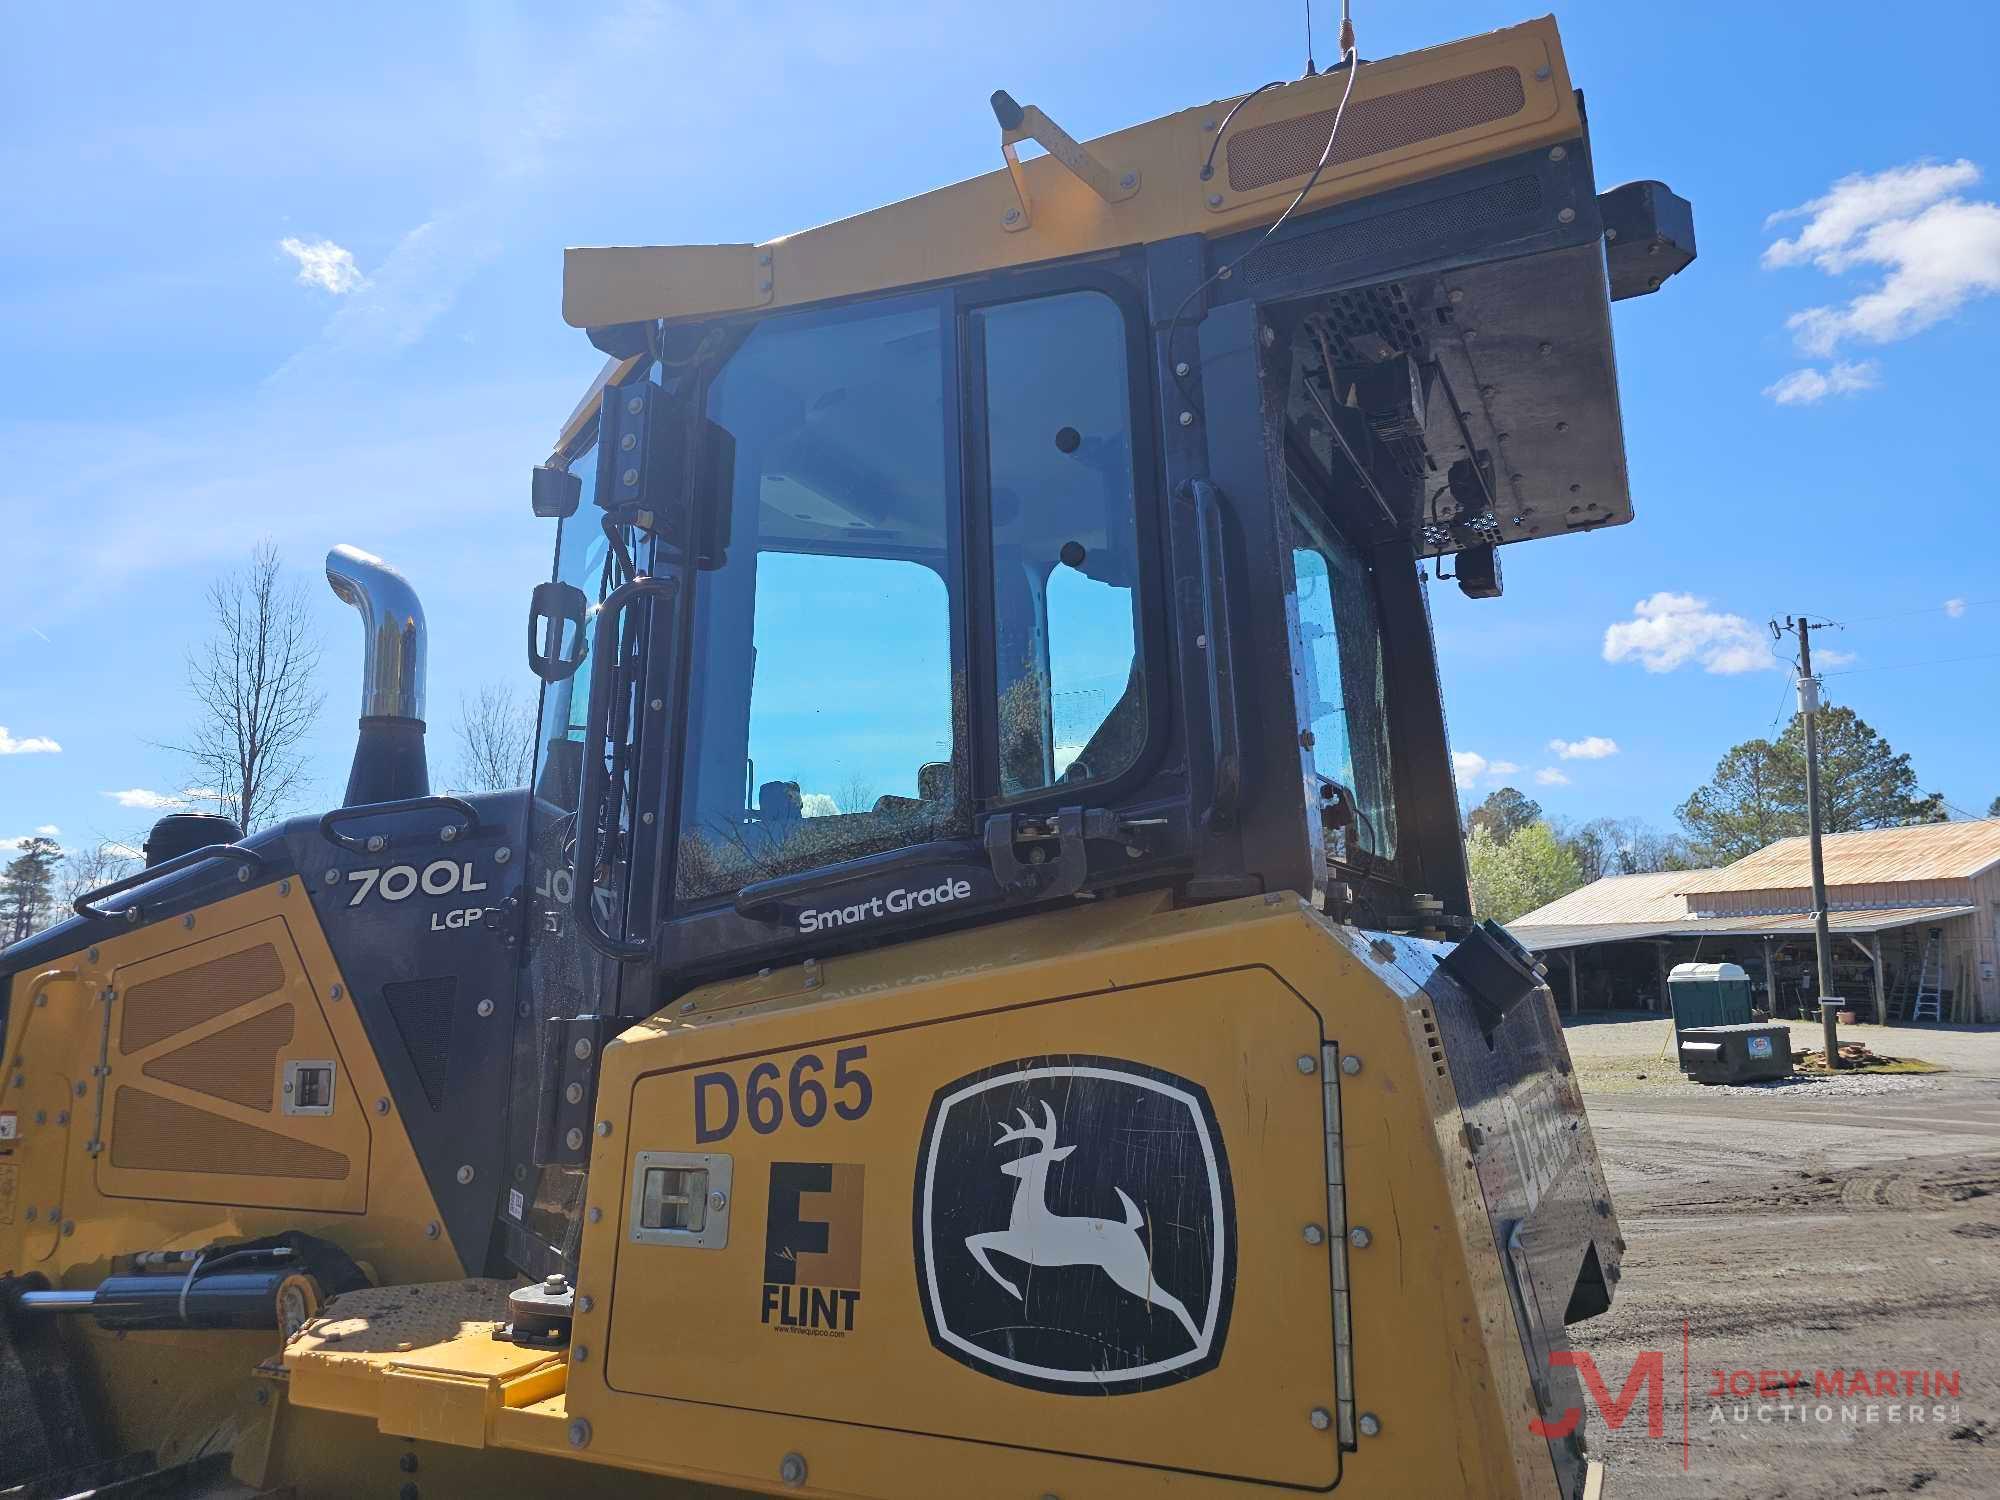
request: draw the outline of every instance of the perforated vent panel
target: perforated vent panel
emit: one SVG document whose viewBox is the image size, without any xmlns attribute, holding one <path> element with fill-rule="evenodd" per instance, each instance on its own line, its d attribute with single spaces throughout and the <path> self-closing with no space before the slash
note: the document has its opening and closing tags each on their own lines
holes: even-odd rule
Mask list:
<svg viewBox="0 0 2000 1500">
<path fill-rule="evenodd" d="M 283 988 L 285 973 L 274 946 L 264 944 L 133 985 L 123 998 L 120 1049 L 127 1054 L 139 1052 L 173 1035 Z"/>
<path fill-rule="evenodd" d="M 435 1111 L 442 1108 L 448 1080 L 457 980 L 453 976 L 390 983 L 383 986 L 383 996 L 413 1063 L 430 1107 Z"/>
<path fill-rule="evenodd" d="M 1520 71 L 1504 66 L 1352 104 L 1343 120 L 1327 165 L 1336 166 L 1501 120 L 1520 112 L 1526 101 Z M 1229 188 L 1240 193 L 1308 174 L 1318 161 L 1334 123 L 1334 109 L 1243 130 L 1225 143 Z"/>
<path fill-rule="evenodd" d="M 291 1041 L 294 1031 L 293 1006 L 281 1005 L 144 1064 L 144 1075 L 267 1113 L 273 1107 L 279 1050 Z"/>
<path fill-rule="evenodd" d="M 1541 186 L 1533 176 L 1523 176 L 1348 224 L 1274 242 L 1257 251 L 1248 261 L 1248 278 L 1256 284 L 1310 272 L 1325 274 L 1345 263 L 1358 262 L 1445 243 L 1459 243 L 1501 219 L 1533 212 L 1541 203 Z"/>
<path fill-rule="evenodd" d="M 265 1177 L 346 1180 L 351 1164 L 345 1155 L 158 1096 L 138 1088 L 123 1086 L 116 1089 L 110 1151 L 112 1165 L 117 1168 L 188 1173 L 221 1173 Z"/>
</svg>

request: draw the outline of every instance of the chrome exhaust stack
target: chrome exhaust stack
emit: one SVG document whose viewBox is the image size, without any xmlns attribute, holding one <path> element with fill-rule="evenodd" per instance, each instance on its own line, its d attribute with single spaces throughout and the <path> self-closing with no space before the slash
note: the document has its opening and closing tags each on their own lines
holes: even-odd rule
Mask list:
<svg viewBox="0 0 2000 1500">
<path fill-rule="evenodd" d="M 364 629 L 363 681 L 358 740 L 343 805 L 350 806 L 429 795 L 423 719 L 427 646 L 424 612 L 414 589 L 396 569 L 369 553 L 343 543 L 328 551 L 325 574 L 335 595 L 357 609 Z"/>
</svg>

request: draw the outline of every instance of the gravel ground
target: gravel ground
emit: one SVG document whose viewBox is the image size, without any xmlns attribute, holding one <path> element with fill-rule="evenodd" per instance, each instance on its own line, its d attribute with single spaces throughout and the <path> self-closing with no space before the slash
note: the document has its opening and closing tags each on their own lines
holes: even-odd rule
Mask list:
<svg viewBox="0 0 2000 1500">
<path fill-rule="evenodd" d="M 1577 1347 L 1593 1356 L 1613 1397 L 1647 1350 L 1663 1355 L 1665 1435 L 1649 1437 L 1643 1397 L 1617 1432 L 1595 1411 L 1585 1428 L 1592 1451 L 1607 1459 L 1610 1500 L 1660 1496 L 1788 1500 L 1890 1495 L 2000 1498 L 2000 1029 L 1843 1028 L 1878 1052 L 1943 1064 L 1941 1075 L 1862 1075 L 1738 1089 L 1688 1085 L 1659 1054 L 1666 1022 L 1652 1018 L 1587 1021 L 1567 1031 L 1628 1246 L 1612 1310 L 1569 1331 Z M 1853 1371 L 1943 1371 L 1958 1387 L 1925 1397 L 1805 1399 L 1822 1371 L 1851 1381 Z M 1719 1370 L 1741 1390 L 1770 1371 L 1768 1399 L 1711 1398 Z M 1775 1384 L 1803 1376 L 1799 1396 Z"/>
</svg>

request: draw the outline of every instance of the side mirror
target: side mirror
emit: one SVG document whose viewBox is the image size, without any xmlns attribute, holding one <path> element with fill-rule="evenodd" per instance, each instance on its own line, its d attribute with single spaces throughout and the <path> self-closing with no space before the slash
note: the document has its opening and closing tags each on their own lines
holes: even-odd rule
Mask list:
<svg viewBox="0 0 2000 1500">
<path fill-rule="evenodd" d="M 574 514 L 580 502 L 581 482 L 579 477 L 563 467 L 544 465 L 533 469 L 531 489 L 531 503 L 534 516 L 542 518 L 564 519 Z"/>
</svg>

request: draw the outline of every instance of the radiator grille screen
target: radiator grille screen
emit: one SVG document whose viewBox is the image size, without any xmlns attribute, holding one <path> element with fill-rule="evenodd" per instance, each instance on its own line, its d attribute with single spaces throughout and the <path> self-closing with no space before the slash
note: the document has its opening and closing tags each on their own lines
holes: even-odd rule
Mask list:
<svg viewBox="0 0 2000 1500">
<path fill-rule="evenodd" d="M 1343 120 L 1327 166 L 1334 167 L 1466 129 L 1499 121 L 1520 112 L 1526 100 L 1519 70 L 1501 67 L 1354 103 Z M 1226 142 L 1229 188 L 1241 192 L 1307 175 L 1319 161 L 1337 112 L 1330 109 L 1241 131 Z"/>
<path fill-rule="evenodd" d="M 286 978 L 275 948 L 267 943 L 133 985 L 124 997 L 119 1047 L 127 1054 L 138 1052 L 175 1034 L 282 989 Z"/>
<path fill-rule="evenodd" d="M 346 1180 L 351 1166 L 347 1156 L 294 1138 L 191 1107 L 131 1086 L 116 1089 L 110 1145 L 111 1164 L 117 1168 L 185 1173 L 217 1173 L 299 1179 Z"/>
<path fill-rule="evenodd" d="M 281 1005 L 146 1063 L 144 1075 L 267 1113 L 273 1106 L 279 1050 L 292 1040 L 295 1016 L 291 1005 Z"/>
</svg>

